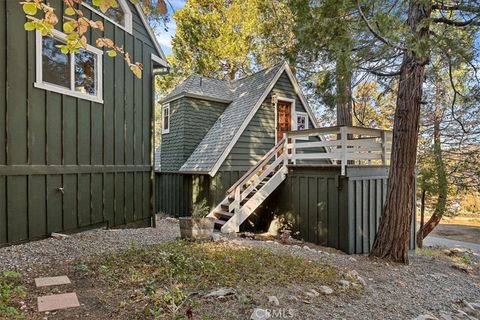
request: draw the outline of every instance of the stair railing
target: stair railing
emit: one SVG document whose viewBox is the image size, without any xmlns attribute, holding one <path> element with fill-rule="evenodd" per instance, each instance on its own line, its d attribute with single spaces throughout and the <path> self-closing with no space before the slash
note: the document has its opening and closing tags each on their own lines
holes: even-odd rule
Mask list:
<svg viewBox="0 0 480 320">
<path fill-rule="evenodd" d="M 248 171 L 233 185 L 228 189 L 227 194 L 235 199 L 229 206 L 229 210 L 238 210 L 242 201 L 278 166 L 286 160 L 288 161 L 285 151 L 286 147 L 286 139 L 284 138 L 273 148 L 258 161 L 257 164 Z M 270 165 L 268 164 L 276 157 L 277 157 Z M 278 155 L 281 151 L 282 155 Z M 247 184 L 249 185 L 245 188 L 244 188 Z M 264 167 L 268 165 L 268 168 Z"/>
</svg>

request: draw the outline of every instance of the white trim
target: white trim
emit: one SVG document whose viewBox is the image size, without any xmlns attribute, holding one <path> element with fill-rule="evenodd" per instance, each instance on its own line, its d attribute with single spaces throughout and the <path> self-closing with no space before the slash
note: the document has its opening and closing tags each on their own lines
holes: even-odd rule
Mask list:
<svg viewBox="0 0 480 320">
<path fill-rule="evenodd" d="M 99 103 L 103 103 L 103 51 L 90 45 L 86 46 L 88 51 L 96 55 L 96 83 L 97 95 L 95 96 L 79 92 L 74 90 L 75 72 L 74 67 L 74 54 L 70 52 L 70 66 L 71 78 L 70 89 L 59 86 L 43 81 L 42 58 L 42 46 L 43 48 L 42 39 L 43 37 L 40 31 L 36 30 L 36 80 L 34 84 L 34 87 L 45 90 L 54 92 Z M 53 34 L 54 38 L 61 41 L 65 41 L 66 35 L 58 30 L 53 30 Z"/>
<path fill-rule="evenodd" d="M 299 131 L 298 128 L 298 116 L 304 116 L 306 119 L 305 124 L 305 128 L 304 130 L 308 130 L 310 126 L 309 124 L 309 120 L 310 118 L 307 112 L 299 111 L 295 111 L 294 118 L 294 125 L 295 129 L 293 130 Z M 299 138 L 295 138 L 295 140 L 309 140 L 309 137 L 301 137 Z M 303 130 L 299 130 L 302 131 L 304 131 Z M 313 123 L 313 120 L 312 121 Z"/>
<path fill-rule="evenodd" d="M 182 92 L 167 99 L 158 101 L 161 103 L 169 103 L 184 97 L 193 98 L 210 101 L 230 104 L 233 100 L 229 100 L 211 97 L 205 96 L 198 94 L 190 93 L 186 93 Z"/>
<path fill-rule="evenodd" d="M 152 53 L 151 56 L 151 60 L 158 63 L 159 64 L 165 67 L 168 66 L 168 63 L 163 59 L 156 55 Z"/>
<path fill-rule="evenodd" d="M 277 96 L 277 101 L 280 101 L 287 102 L 291 103 L 291 130 L 294 130 L 294 124 L 296 124 L 295 119 L 295 113 L 296 103 L 295 99 Z M 275 120 L 275 145 L 277 145 L 279 141 L 278 140 L 278 103 L 276 103 L 274 108 Z"/>
<path fill-rule="evenodd" d="M 217 173 L 221 166 L 248 125 L 253 117 L 260 107 L 277 82 L 280 77 L 283 73 L 285 71 L 294 87 L 296 93 L 300 99 L 305 109 L 309 115 L 315 128 L 318 128 L 319 126 L 314 115 L 312 111 L 289 66 L 287 62 L 284 62 L 282 66 L 263 94 L 240 127 L 224 151 L 216 162 L 214 166 L 208 173 L 212 177 Z"/>
<path fill-rule="evenodd" d="M 117 0 L 118 3 L 124 13 L 124 21 L 125 25 L 122 25 L 107 16 L 99 10 L 87 4 L 82 1 L 81 5 L 87 8 L 96 14 L 102 17 L 130 34 L 132 34 L 133 30 L 133 15 L 128 4 L 125 0 Z"/>
<path fill-rule="evenodd" d="M 286 61 L 279 70 L 269 85 L 255 105 L 250 112 L 240 127 L 237 131 L 235 135 L 231 140 L 227 147 L 223 152 L 217 161 L 212 169 L 208 174 L 213 177 L 217 172 L 232 149 L 249 123 L 264 101 L 273 88 L 285 69 Z"/>
<path fill-rule="evenodd" d="M 143 10 L 138 2 L 134 5 L 137 10 L 144 26 L 146 29 L 158 53 L 162 59 L 166 62 L 166 57 L 152 29 L 147 20 L 143 11 Z M 165 67 L 168 67 L 168 64 L 166 64 Z"/>
<path fill-rule="evenodd" d="M 306 111 L 309 115 L 310 119 L 311 119 L 314 126 L 314 128 L 319 128 L 319 125 L 313 112 L 298 83 L 289 65 L 287 63 L 285 69 L 285 70 L 290 80 L 294 87 L 296 93 L 299 97 Z"/>
<path fill-rule="evenodd" d="M 162 119 L 161 117 L 162 123 L 162 134 L 167 134 L 170 132 L 171 116 L 171 111 L 170 104 L 163 104 L 162 107 Z M 168 127 L 166 130 L 165 127 L 164 116 L 166 108 L 168 111 Z"/>
</svg>

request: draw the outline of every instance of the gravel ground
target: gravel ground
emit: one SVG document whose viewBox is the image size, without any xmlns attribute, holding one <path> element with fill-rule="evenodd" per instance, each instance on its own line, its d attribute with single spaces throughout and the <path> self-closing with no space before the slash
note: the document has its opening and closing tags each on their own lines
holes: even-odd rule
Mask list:
<svg viewBox="0 0 480 320">
<path fill-rule="evenodd" d="M 236 237 L 222 237 L 219 241 L 229 241 L 241 245 L 265 247 L 278 252 L 288 252 L 311 261 L 319 261 L 336 267 L 346 273 L 356 272 L 366 283 L 364 294 L 358 299 L 343 300 L 335 295 L 329 296 L 327 301 L 320 304 L 303 304 L 300 310 L 305 319 L 443 319 L 480 319 L 480 282 L 478 268 L 469 273 L 453 268 L 454 263 L 447 259 L 411 254 L 411 264 L 407 266 L 389 264 L 363 256 L 349 256 L 334 250 L 312 245 L 302 247 L 298 245 L 284 245 L 271 241 L 258 241 Z M 170 219 L 158 220 L 157 228 L 110 230 L 96 230 L 76 234 L 64 240 L 48 239 L 0 249 L 0 270 L 13 270 L 28 271 L 34 269 L 35 265 L 48 265 L 57 262 L 69 261 L 109 252 L 113 252 L 128 248 L 132 245 L 132 241 L 140 245 L 147 245 L 175 239 L 179 236 L 178 224 Z M 290 292 L 276 292 L 281 306 L 288 307 L 288 301 L 292 298 Z M 478 256 L 473 256 L 474 260 L 478 262 Z M 419 317 L 429 315 L 436 318 Z"/>
<path fill-rule="evenodd" d="M 286 251 L 309 260 L 320 261 L 336 267 L 348 273 L 355 270 L 366 283 L 365 292 L 360 299 L 347 301 L 334 300 L 330 303 L 319 306 L 311 305 L 306 305 L 305 309 L 311 309 L 310 313 L 316 315 L 321 319 L 415 319 L 419 320 L 428 319 L 480 319 L 480 279 L 477 268 L 473 273 L 468 274 L 463 271 L 455 269 L 452 261 L 439 258 L 413 254 L 410 257 L 410 266 L 394 265 L 359 255 L 350 256 L 310 244 L 308 248 L 295 245 L 286 246 L 272 241 L 257 241 L 245 239 L 230 240 L 244 245 L 259 246 L 282 252 Z M 475 259 L 478 267 L 479 259 L 476 255 Z M 474 310 L 469 310 L 473 302 Z"/>
<path fill-rule="evenodd" d="M 69 261 L 95 255 L 118 251 L 129 248 L 133 243 L 141 245 L 148 245 L 155 244 L 174 239 L 179 236 L 179 231 L 178 224 L 169 219 L 159 219 L 157 223 L 157 228 L 121 229 L 98 229 L 74 234 L 63 240 L 59 240 L 51 238 L 8 247 L 0 248 L 0 271 L 9 270 L 27 271 L 33 264 L 47 264 L 59 261 Z"/>
</svg>

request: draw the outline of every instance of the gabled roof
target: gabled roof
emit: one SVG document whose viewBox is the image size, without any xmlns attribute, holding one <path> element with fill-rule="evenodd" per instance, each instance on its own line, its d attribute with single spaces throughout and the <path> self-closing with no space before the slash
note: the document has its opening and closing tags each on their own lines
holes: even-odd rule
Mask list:
<svg viewBox="0 0 480 320">
<path fill-rule="evenodd" d="M 229 103 L 233 101 L 233 94 L 234 92 L 232 84 L 229 82 L 205 77 L 195 74 L 189 77 L 161 100 L 161 103 L 167 103 L 180 98 L 186 96 Z"/>
<path fill-rule="evenodd" d="M 271 68 L 259 72 L 251 76 L 232 82 L 222 82 L 225 84 L 214 88 L 205 89 L 212 95 L 219 95 L 223 94 L 223 98 L 230 98 L 232 101 L 212 127 L 188 159 L 180 169 L 181 172 L 190 173 L 207 173 L 214 176 L 229 153 L 255 114 L 282 74 L 286 72 L 290 79 L 297 93 L 315 126 L 318 127 L 314 116 L 287 63 L 281 63 Z M 194 80 L 190 80 L 187 84 L 181 85 L 175 93 L 178 96 L 191 89 L 190 85 L 194 84 L 193 89 L 198 82 L 197 75 Z M 175 96 L 171 95 L 170 101 Z M 231 90 L 226 90 L 228 86 Z"/>
</svg>

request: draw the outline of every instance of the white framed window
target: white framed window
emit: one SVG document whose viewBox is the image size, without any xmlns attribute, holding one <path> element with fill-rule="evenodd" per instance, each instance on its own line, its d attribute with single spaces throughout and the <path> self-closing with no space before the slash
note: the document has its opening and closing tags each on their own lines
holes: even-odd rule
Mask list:
<svg viewBox="0 0 480 320">
<path fill-rule="evenodd" d="M 82 5 L 90 10 L 95 13 L 128 32 L 128 33 L 132 34 L 132 13 L 129 6 L 130 5 L 126 2 L 130 0 L 117 0 L 117 7 L 111 7 L 104 13 L 99 10 L 99 8 L 93 5 L 93 0 L 83 0 Z"/>
<path fill-rule="evenodd" d="M 296 115 L 296 130 L 300 131 L 303 130 L 307 130 L 309 129 L 308 120 L 308 114 L 305 112 L 298 112 L 297 110 Z"/>
<path fill-rule="evenodd" d="M 103 103 L 102 65 L 103 53 L 102 51 L 89 45 L 87 49 L 81 49 L 76 53 L 63 54 L 57 46 L 65 43 L 65 34 L 54 29 L 53 36 L 43 36 L 37 30 L 36 39 L 36 81 L 33 85 L 37 88 L 55 92 L 100 103 Z"/>
<path fill-rule="evenodd" d="M 307 113 L 305 112 L 296 111 L 295 114 L 295 130 L 301 131 L 304 130 L 308 130 L 309 128 L 309 118 Z M 296 140 L 309 140 L 309 137 L 302 137 L 300 138 L 296 138 Z"/>
<path fill-rule="evenodd" d="M 170 104 L 166 104 L 162 106 L 162 133 L 165 134 L 169 133 L 170 129 L 170 119 L 171 115 L 170 110 Z"/>
</svg>

